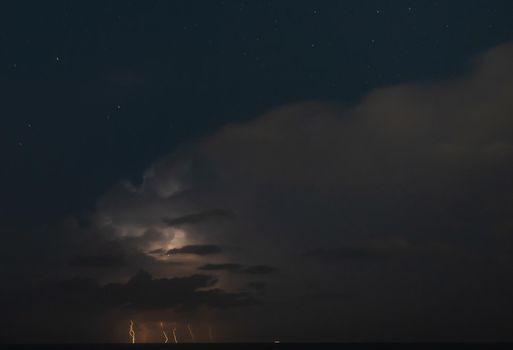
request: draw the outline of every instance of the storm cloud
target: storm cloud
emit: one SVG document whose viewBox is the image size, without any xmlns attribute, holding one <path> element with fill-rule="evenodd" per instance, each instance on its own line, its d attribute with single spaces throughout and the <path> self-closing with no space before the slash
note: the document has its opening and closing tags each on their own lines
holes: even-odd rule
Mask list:
<svg viewBox="0 0 513 350">
<path fill-rule="evenodd" d="M 256 274 L 254 275 L 263 274 L 268 274 L 276 271 L 276 268 L 270 266 L 264 265 L 257 265 L 255 266 L 251 266 L 244 269 L 244 272 L 248 274 Z"/>
<path fill-rule="evenodd" d="M 169 226 L 179 226 L 188 224 L 192 224 L 201 223 L 216 218 L 231 218 L 234 214 L 230 211 L 225 210 L 221 209 L 214 209 L 211 210 L 193 214 L 190 214 L 175 218 L 166 218 L 162 220 Z"/>
<path fill-rule="evenodd" d="M 241 269 L 243 267 L 239 264 L 231 263 L 222 263 L 220 264 L 206 264 L 200 267 L 199 266 L 199 270 L 212 271 L 237 271 Z"/>
<path fill-rule="evenodd" d="M 205 275 L 194 275 L 183 277 L 157 279 L 153 279 L 152 275 L 144 271 L 140 271 L 126 283 L 114 283 L 103 286 L 98 292 L 100 293 L 99 300 L 110 306 L 121 306 L 125 305 L 130 308 L 137 309 L 149 309 L 164 310 L 170 308 L 177 307 L 180 309 L 188 309 L 195 308 L 201 305 L 207 305 L 213 307 L 223 307 L 248 305 L 254 302 L 249 294 L 239 293 L 228 293 L 219 289 L 198 290 L 202 288 L 212 287 L 217 283 L 217 279 L 211 276 Z"/>
<path fill-rule="evenodd" d="M 79 256 L 73 257 L 70 261 L 70 266 L 83 267 L 106 267 L 104 268 L 119 266 L 125 264 L 125 257 L 120 255 L 94 255 L 90 256 Z"/>
<path fill-rule="evenodd" d="M 251 304 L 249 296 L 232 291 L 242 288 L 264 289 L 271 302 L 254 315 L 259 327 L 272 327 L 261 320 L 275 317 L 292 330 L 309 329 L 312 319 L 340 318 L 345 333 L 330 340 L 346 340 L 348 334 L 361 334 L 365 340 L 468 340 L 511 339 L 510 325 L 513 287 L 513 100 L 513 45 L 502 45 L 475 59 L 468 71 L 450 80 L 408 83 L 376 89 L 353 105 L 314 101 L 280 107 L 247 122 L 228 125 L 153 163 L 144 174 L 140 186 L 124 180 L 99 199 L 90 222 L 95 232 L 150 261 L 161 278 L 141 273 L 126 283 L 112 282 L 96 289 L 105 303 L 127 303 L 136 308 L 153 309 L 204 304 L 229 306 Z M 304 295 L 343 295 L 327 305 Z M 192 274 L 199 269 L 205 271 L 241 271 L 216 277 Z M 203 208 L 236 208 L 237 220 L 219 220 L 233 216 L 226 210 L 207 211 Z M 81 264 L 94 265 L 93 255 L 84 253 Z M 251 285 L 255 274 L 267 281 Z M 170 263 L 181 263 L 179 270 L 168 269 Z M 223 287 L 213 289 L 214 282 Z"/>
<path fill-rule="evenodd" d="M 187 254 L 205 256 L 203 255 L 207 255 L 218 254 L 222 252 L 222 248 L 216 245 L 189 245 L 179 248 L 175 248 L 167 251 L 167 255 Z"/>
<path fill-rule="evenodd" d="M 223 257 L 250 267 L 239 270 L 246 273 L 226 275 L 221 282 L 239 288 L 250 283 L 243 277 L 263 273 L 269 280 L 269 298 L 291 297 L 301 291 L 310 295 L 339 294 L 350 295 L 333 305 L 333 310 L 355 309 L 362 304 L 362 316 L 369 305 L 401 305 L 419 313 L 446 310 L 451 301 L 446 295 L 463 293 L 473 279 L 482 282 L 493 276 L 507 276 L 512 265 L 513 171 L 513 46 L 504 44 L 477 58 L 467 72 L 450 80 L 408 83 L 374 90 L 351 107 L 332 102 L 305 102 L 278 108 L 248 122 L 228 125 L 150 166 L 139 187 L 124 182 L 100 199 L 96 214 L 96 220 L 138 235 L 134 228 L 151 226 L 165 230 L 179 243 L 168 249 L 172 256 L 193 255 L 201 269 L 214 270 L 224 261 L 204 261 L 201 257 L 223 253 Z M 503 295 L 485 287 L 473 296 L 485 300 L 495 300 L 498 306 L 485 308 L 492 320 L 504 319 L 503 307 L 510 304 Z M 454 334 L 469 334 L 460 314 L 443 312 L 449 321 L 462 326 Z M 237 208 L 237 220 L 212 220 L 230 215 L 223 211 L 205 212 L 205 208 Z M 501 291 L 513 291 L 513 283 L 509 278 L 499 278 Z M 419 310 L 411 295 L 426 299 L 431 309 Z M 448 333 L 433 323 L 425 332 L 441 335 Z M 405 296 L 404 291 L 419 285 L 424 289 Z M 439 275 L 436 281 L 421 271 L 436 271 Z M 493 333 L 492 328 L 482 326 L 482 337 Z M 380 297 L 370 297 L 369 290 L 381 290 Z M 354 319 L 354 327 L 363 326 L 363 320 Z M 389 338 L 400 335 L 389 328 Z M 473 270 L 473 275 L 464 271 L 463 265 Z M 381 306 L 383 315 L 393 311 Z M 414 278 L 410 266 L 417 266 Z M 266 266 L 258 267 L 263 258 Z"/>
<path fill-rule="evenodd" d="M 350 260 L 359 260 L 380 261 L 384 259 L 402 258 L 406 258 L 414 256 L 425 256 L 438 257 L 446 255 L 450 255 L 454 256 L 462 253 L 452 247 L 441 243 L 429 241 L 425 242 L 412 243 L 403 239 L 399 239 L 389 238 L 389 239 L 358 241 L 353 243 L 349 242 L 345 245 L 337 247 L 322 248 L 310 250 L 303 253 L 302 256 L 308 259 L 314 259 L 320 261 L 342 262 Z"/>
</svg>

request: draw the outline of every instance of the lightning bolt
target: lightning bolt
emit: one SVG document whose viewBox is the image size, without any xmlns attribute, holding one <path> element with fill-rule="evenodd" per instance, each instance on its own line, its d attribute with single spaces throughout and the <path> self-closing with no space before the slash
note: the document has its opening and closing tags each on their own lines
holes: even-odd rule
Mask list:
<svg viewBox="0 0 513 350">
<path fill-rule="evenodd" d="M 187 327 L 189 332 L 191 336 L 192 342 L 195 342 L 194 334 L 193 334 L 190 324 L 187 324 Z"/>
<path fill-rule="evenodd" d="M 131 338 L 131 342 L 134 343 L 135 343 L 135 332 L 133 327 L 134 325 L 134 323 L 131 319 L 130 321 L 130 325 L 129 332 L 128 332 Z"/>
<path fill-rule="evenodd" d="M 165 340 L 165 343 L 168 343 L 168 339 L 169 340 L 167 335 L 164 329 L 164 327 L 163 322 L 160 322 L 160 326 Z"/>
<path fill-rule="evenodd" d="M 174 325 L 172 331 L 173 332 L 174 342 L 177 343 L 178 343 L 176 335 L 176 328 Z"/>
</svg>

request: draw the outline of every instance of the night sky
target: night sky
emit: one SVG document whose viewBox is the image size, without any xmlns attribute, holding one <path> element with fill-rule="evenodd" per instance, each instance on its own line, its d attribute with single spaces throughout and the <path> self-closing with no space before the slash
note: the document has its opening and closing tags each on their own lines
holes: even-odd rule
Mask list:
<svg viewBox="0 0 513 350">
<path fill-rule="evenodd" d="M 465 1 L 287 1 L 155 1 L 19 1 L 0 4 L 0 262 L 0 342 L 130 342 L 129 327 L 132 320 L 137 342 L 163 342 L 175 326 L 179 343 L 193 341 L 187 325 L 194 331 L 194 341 L 496 341 L 513 340 L 513 89 L 513 1 Z"/>
</svg>

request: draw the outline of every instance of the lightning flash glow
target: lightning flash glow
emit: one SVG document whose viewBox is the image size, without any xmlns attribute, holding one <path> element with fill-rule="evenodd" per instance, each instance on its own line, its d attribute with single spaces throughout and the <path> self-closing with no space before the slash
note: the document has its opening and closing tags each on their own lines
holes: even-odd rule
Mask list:
<svg viewBox="0 0 513 350">
<path fill-rule="evenodd" d="M 131 342 L 134 343 L 135 343 L 135 338 L 134 323 L 131 319 L 130 322 L 129 334 L 131 338 Z"/>
</svg>

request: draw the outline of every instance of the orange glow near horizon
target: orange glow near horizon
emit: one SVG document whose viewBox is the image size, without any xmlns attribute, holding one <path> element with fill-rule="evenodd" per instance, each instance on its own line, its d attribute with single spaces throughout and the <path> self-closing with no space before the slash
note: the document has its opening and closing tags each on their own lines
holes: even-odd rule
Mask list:
<svg viewBox="0 0 513 350">
<path fill-rule="evenodd" d="M 125 319 L 124 323 L 126 328 L 128 322 L 128 329 L 125 328 L 129 337 L 127 342 L 132 344 L 159 343 L 163 344 L 194 343 L 198 342 L 203 343 L 213 343 L 219 341 L 219 337 L 222 337 L 222 327 L 216 323 L 208 322 L 201 322 L 197 323 L 187 322 L 177 322 L 172 320 L 160 319 L 147 319 L 148 315 L 139 315 L 132 319 Z"/>
</svg>

